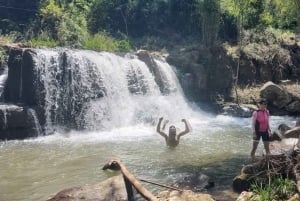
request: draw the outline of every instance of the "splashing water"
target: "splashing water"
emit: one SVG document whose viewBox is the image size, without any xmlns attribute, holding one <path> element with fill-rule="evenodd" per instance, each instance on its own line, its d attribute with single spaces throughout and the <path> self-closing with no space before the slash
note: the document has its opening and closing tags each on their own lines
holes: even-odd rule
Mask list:
<svg viewBox="0 0 300 201">
<path fill-rule="evenodd" d="M 163 85 L 168 88 L 169 94 L 163 94 L 160 90 L 155 78 L 145 63 L 141 61 L 134 55 L 127 55 L 123 57 L 108 53 L 98 53 L 90 51 L 64 51 L 64 52 L 44 50 L 39 50 L 36 60 L 36 70 L 44 86 L 46 119 L 48 130 L 57 125 L 64 125 L 71 124 L 78 128 L 84 128 L 90 130 L 104 130 L 139 124 L 153 124 L 160 116 L 164 116 L 172 120 L 177 120 L 184 117 L 187 118 L 200 115 L 190 108 L 184 97 L 175 73 L 170 65 L 162 58 L 154 60 L 163 80 Z"/>
</svg>

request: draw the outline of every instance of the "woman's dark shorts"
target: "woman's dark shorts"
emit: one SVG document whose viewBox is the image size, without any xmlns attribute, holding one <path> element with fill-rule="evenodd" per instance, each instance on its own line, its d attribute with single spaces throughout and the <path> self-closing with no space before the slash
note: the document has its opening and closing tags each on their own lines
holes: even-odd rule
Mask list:
<svg viewBox="0 0 300 201">
<path fill-rule="evenodd" d="M 256 132 L 256 134 L 253 138 L 253 140 L 258 141 L 260 140 L 261 137 L 263 141 L 266 142 L 270 141 L 269 135 L 267 130 L 266 132 Z"/>
</svg>

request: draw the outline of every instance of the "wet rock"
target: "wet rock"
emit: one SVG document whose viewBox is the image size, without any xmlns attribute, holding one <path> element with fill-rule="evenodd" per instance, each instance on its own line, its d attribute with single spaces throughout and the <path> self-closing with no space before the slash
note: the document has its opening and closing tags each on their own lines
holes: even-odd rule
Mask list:
<svg viewBox="0 0 300 201">
<path fill-rule="evenodd" d="M 70 201 L 68 200 L 77 201 L 83 201 L 81 200 L 90 201 L 106 201 L 110 200 L 123 201 L 127 200 L 127 195 L 124 182 L 122 175 L 120 175 L 108 179 L 98 184 L 75 187 L 63 190 L 58 193 L 53 197 L 47 200 L 48 201 Z"/>
<path fill-rule="evenodd" d="M 181 189 L 190 190 L 195 191 L 193 192 L 198 192 L 214 187 L 214 183 L 208 176 L 201 173 L 194 173 L 196 174 L 189 175 L 183 178 L 178 180 L 175 184 L 175 186 Z"/>
<path fill-rule="evenodd" d="M 255 111 L 257 108 L 253 105 L 247 105 L 243 104 L 239 105 L 234 103 L 229 103 L 231 104 L 226 104 L 222 109 L 223 112 L 222 113 L 223 115 L 227 115 L 237 117 L 251 117 L 254 110 Z"/>
<path fill-rule="evenodd" d="M 1 105 L 0 106 L 0 140 L 24 139 L 27 138 L 32 137 L 36 137 L 38 134 L 34 117 L 33 118 L 33 113 L 29 112 L 29 108 L 15 105 L 9 105 L 3 104 Z"/>
</svg>

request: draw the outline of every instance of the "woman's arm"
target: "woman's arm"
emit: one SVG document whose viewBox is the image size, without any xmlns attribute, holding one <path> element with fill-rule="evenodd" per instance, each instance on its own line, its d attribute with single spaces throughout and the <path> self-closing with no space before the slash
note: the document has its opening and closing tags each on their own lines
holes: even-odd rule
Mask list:
<svg viewBox="0 0 300 201">
<path fill-rule="evenodd" d="M 252 121 L 251 125 L 252 133 L 254 134 L 256 131 L 255 127 L 257 115 L 257 111 L 254 111 L 252 115 Z"/>
<path fill-rule="evenodd" d="M 161 117 L 160 116 L 159 121 L 157 125 L 156 131 L 162 136 L 163 136 L 166 140 L 168 136 L 167 135 L 167 134 L 162 131 L 161 130 L 161 123 L 163 119 L 163 117 Z"/>
<path fill-rule="evenodd" d="M 185 124 L 185 130 L 184 131 L 179 133 L 178 136 L 178 138 L 190 132 L 191 132 L 192 128 L 191 130 L 191 125 L 190 124 L 186 119 L 182 119 L 182 122 L 186 123 Z"/>
</svg>

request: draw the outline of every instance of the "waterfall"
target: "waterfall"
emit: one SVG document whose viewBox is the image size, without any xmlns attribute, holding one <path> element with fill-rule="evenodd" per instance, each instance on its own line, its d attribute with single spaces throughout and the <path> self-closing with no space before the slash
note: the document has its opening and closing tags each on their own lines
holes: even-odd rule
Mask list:
<svg viewBox="0 0 300 201">
<path fill-rule="evenodd" d="M 2 74 L 0 74 L 0 99 L 1 101 L 2 94 L 4 90 L 6 79 L 7 81 L 8 73 L 8 68 L 4 68 L 4 72 L 3 70 Z"/>
<path fill-rule="evenodd" d="M 30 108 L 27 110 L 27 111 L 29 115 L 30 117 L 31 115 L 34 125 L 34 129 L 36 130 L 36 134 L 37 136 L 41 136 L 42 132 L 42 128 L 41 127 L 36 113 L 34 109 Z"/>
<path fill-rule="evenodd" d="M 192 111 L 189 107 L 186 101 L 174 70 L 163 58 L 158 56 L 154 59 L 164 86 L 169 93 L 164 94 L 160 91 L 159 86 L 147 65 L 134 54 L 127 54 L 124 56 L 119 56 L 111 53 L 82 50 L 49 50 L 39 49 L 35 58 L 35 72 L 39 80 L 36 82 L 41 84 L 36 91 L 44 95 L 45 100 L 43 104 L 46 116 L 46 130 L 51 130 L 53 126 L 65 126 L 78 129 L 98 130 L 102 130 L 138 124 L 153 124 L 161 116 L 171 119 L 180 119 L 191 115 Z"/>
<path fill-rule="evenodd" d="M 0 129 L 6 129 L 7 125 L 7 108 L 5 106 L 1 105 L 0 106 L 0 112 L 3 114 L 1 115 L 3 119 L 2 123 L 3 121 L 3 125 L 1 127 L 0 125 Z"/>
<path fill-rule="evenodd" d="M 23 90 L 23 60 L 21 60 L 20 73 L 20 79 L 19 94 L 19 98 L 21 101 Z M 23 58 L 24 53 L 24 49 L 23 48 L 21 58 Z"/>
</svg>

